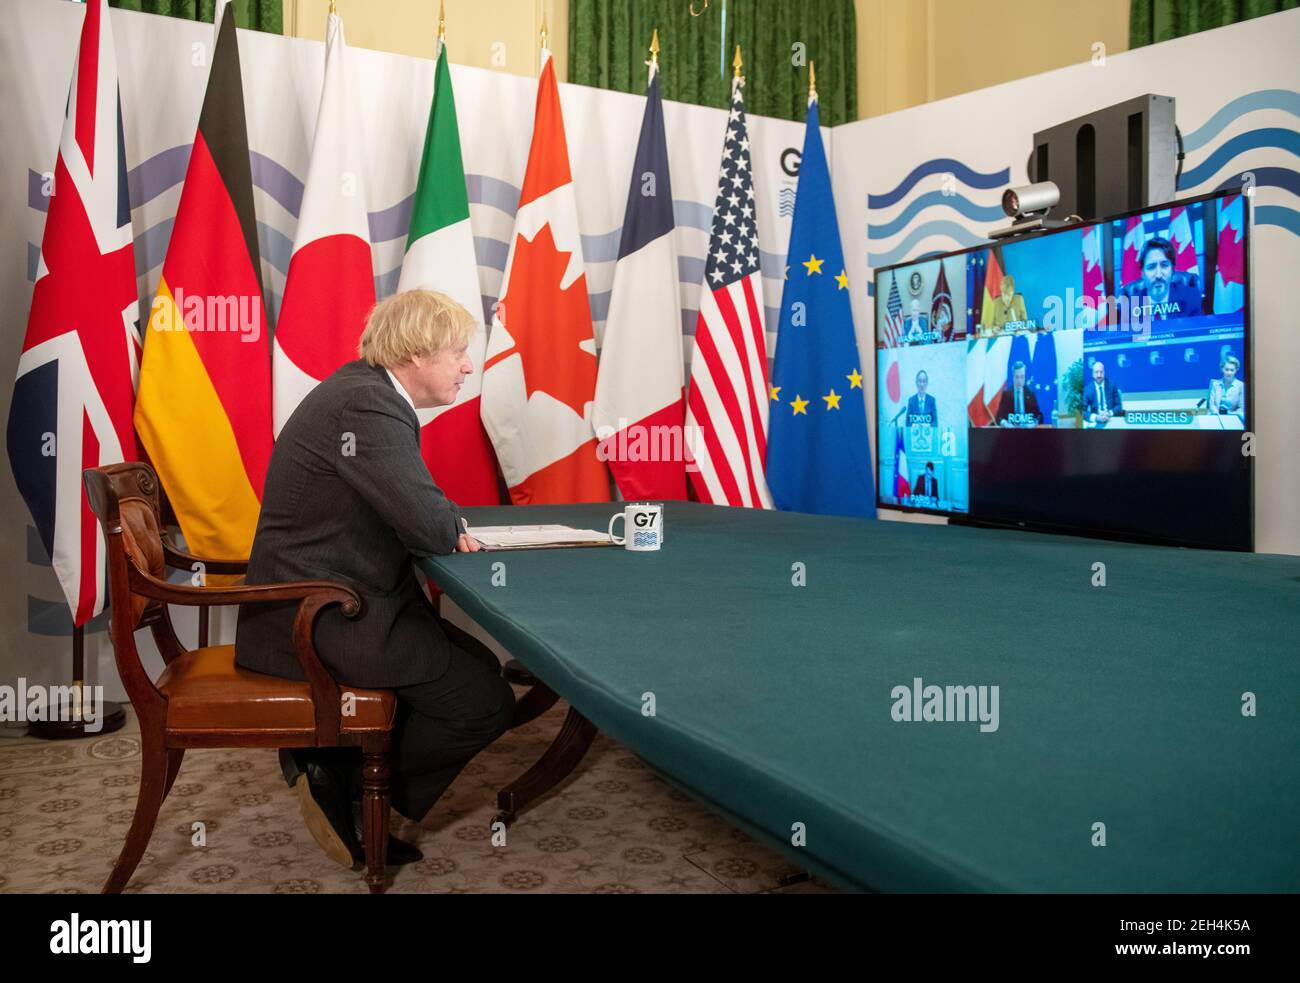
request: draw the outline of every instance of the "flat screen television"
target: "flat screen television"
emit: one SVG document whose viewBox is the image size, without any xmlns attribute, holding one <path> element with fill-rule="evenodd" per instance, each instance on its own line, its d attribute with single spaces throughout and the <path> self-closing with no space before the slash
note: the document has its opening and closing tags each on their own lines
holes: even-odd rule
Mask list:
<svg viewBox="0 0 1300 983">
<path fill-rule="evenodd" d="M 874 271 L 876 315 L 877 501 L 881 508 L 944 514 L 956 522 L 1019 527 L 1177 545 L 1242 550 L 1253 549 L 1253 457 L 1249 277 L 1250 200 L 1241 191 L 1224 191 L 1065 228 L 926 257 Z"/>
</svg>

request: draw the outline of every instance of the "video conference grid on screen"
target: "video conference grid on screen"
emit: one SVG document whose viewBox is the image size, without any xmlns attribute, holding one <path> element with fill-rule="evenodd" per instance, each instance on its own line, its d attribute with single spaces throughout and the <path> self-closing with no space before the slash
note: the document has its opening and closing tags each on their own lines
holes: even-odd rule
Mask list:
<svg viewBox="0 0 1300 983">
<path fill-rule="evenodd" d="M 972 510 L 968 440 L 972 431 L 1056 428 L 1090 431 L 1155 430 L 1241 430 L 1246 427 L 1249 382 L 1245 369 L 1245 201 L 1240 192 L 1162 207 L 1120 219 L 1079 226 L 880 270 L 875 277 L 877 364 L 879 498 L 882 504 L 958 513 Z"/>
</svg>

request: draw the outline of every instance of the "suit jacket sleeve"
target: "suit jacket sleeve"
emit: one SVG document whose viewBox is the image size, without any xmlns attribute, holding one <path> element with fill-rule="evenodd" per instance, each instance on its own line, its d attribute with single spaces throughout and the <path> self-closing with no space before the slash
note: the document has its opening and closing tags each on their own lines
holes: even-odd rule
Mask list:
<svg viewBox="0 0 1300 983">
<path fill-rule="evenodd" d="M 346 450 L 350 432 L 353 454 L 339 453 L 338 474 L 383 518 L 414 557 L 453 553 L 462 529 L 460 510 L 434 483 L 420 453 L 418 418 L 397 392 L 369 386 L 355 395 L 340 413 L 340 440 Z"/>
</svg>

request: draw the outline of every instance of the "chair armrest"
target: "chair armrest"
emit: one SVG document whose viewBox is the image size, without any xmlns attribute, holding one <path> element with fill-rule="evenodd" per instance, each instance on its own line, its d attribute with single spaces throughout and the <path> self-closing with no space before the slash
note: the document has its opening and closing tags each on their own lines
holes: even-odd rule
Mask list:
<svg viewBox="0 0 1300 983">
<path fill-rule="evenodd" d="M 167 532 L 163 532 L 161 538 L 165 563 L 175 569 L 193 570 L 196 564 L 201 564 L 207 573 L 223 575 L 243 575 L 247 573 L 248 560 L 211 559 L 194 555 L 178 547 Z"/>
<path fill-rule="evenodd" d="M 355 590 L 340 582 L 326 581 L 299 581 L 262 585 L 200 588 L 170 583 L 143 572 L 132 564 L 130 570 L 131 591 L 165 603 L 192 606 L 300 601 L 293 625 L 292 640 L 294 654 L 310 686 L 313 699 L 318 747 L 338 744 L 341 712 L 341 698 L 338 684 L 322 664 L 315 649 L 312 635 L 315 622 L 321 611 L 331 604 L 340 603 L 344 617 L 355 618 L 361 613 L 361 600 Z"/>
</svg>

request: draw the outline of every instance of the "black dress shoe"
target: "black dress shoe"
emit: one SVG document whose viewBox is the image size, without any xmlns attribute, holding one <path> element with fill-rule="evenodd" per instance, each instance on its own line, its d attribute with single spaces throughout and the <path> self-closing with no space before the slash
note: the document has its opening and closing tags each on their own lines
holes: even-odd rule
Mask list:
<svg viewBox="0 0 1300 983">
<path fill-rule="evenodd" d="M 278 759 L 281 771 L 287 785 L 291 788 L 296 787 L 301 770 L 290 749 L 280 749 L 278 753 Z"/>
<path fill-rule="evenodd" d="M 387 839 L 386 866 L 399 866 L 418 862 L 423 859 L 423 854 L 418 847 L 400 840 L 390 834 Z M 364 833 L 360 801 L 352 801 L 353 831 L 357 847 L 356 862 L 364 867 Z"/>
<path fill-rule="evenodd" d="M 316 842 L 332 860 L 350 869 L 355 869 L 357 856 L 361 853 L 360 843 L 355 834 L 351 820 L 346 777 L 341 777 L 332 770 L 312 762 L 298 775 L 296 783 L 300 806 L 304 821 Z"/>
</svg>

